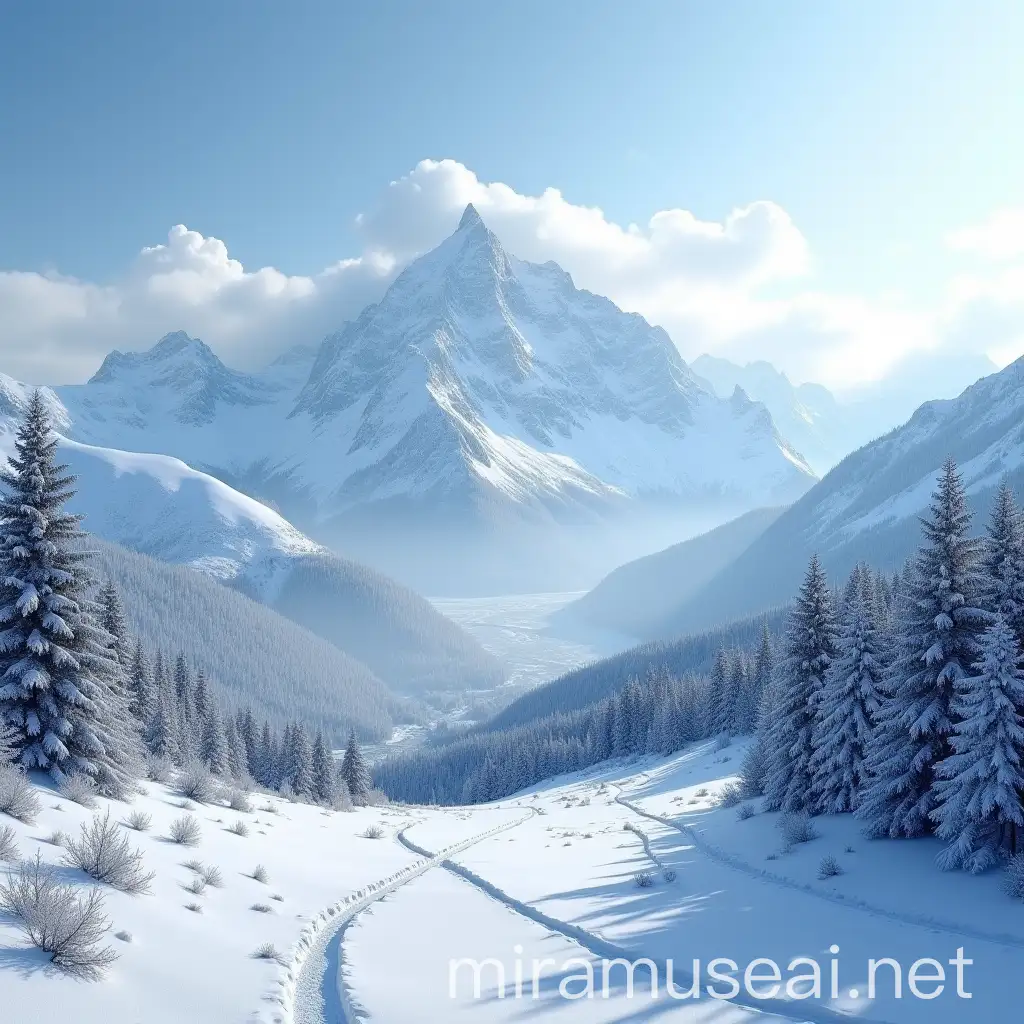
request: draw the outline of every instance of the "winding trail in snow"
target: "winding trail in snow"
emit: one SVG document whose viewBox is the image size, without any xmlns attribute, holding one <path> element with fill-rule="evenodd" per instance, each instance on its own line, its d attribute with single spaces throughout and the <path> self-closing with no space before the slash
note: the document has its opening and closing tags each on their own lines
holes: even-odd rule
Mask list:
<svg viewBox="0 0 1024 1024">
<path fill-rule="evenodd" d="M 958 939 L 966 939 L 1024 950 L 1024 939 L 1019 936 L 990 932 L 931 917 L 898 912 L 863 900 L 825 892 L 812 885 L 798 882 L 785 876 L 756 866 L 731 853 L 705 841 L 695 829 L 688 825 L 645 809 L 623 795 L 620 784 L 609 783 L 616 790 L 615 801 L 641 817 L 665 826 L 685 836 L 701 854 L 720 865 L 744 874 L 759 881 L 802 893 L 832 904 L 904 925 L 923 928 L 933 932 L 941 932 Z M 648 773 L 644 772 L 624 782 L 634 782 L 649 778 Z"/>
</svg>

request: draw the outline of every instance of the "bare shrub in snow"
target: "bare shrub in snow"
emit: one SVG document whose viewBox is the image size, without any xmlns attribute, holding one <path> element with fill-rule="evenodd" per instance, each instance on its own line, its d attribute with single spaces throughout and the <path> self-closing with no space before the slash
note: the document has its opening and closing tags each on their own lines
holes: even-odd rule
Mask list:
<svg viewBox="0 0 1024 1024">
<path fill-rule="evenodd" d="M 354 805 L 351 796 L 347 787 L 342 780 L 339 784 L 339 790 L 332 801 L 331 808 L 336 811 L 342 811 L 346 812 L 354 809 Z"/>
<path fill-rule="evenodd" d="M 1005 877 L 1003 881 L 1003 888 L 1005 893 L 1013 898 L 1024 899 L 1024 853 L 1018 853 L 1007 861 Z"/>
<path fill-rule="evenodd" d="M 36 859 L 11 872 L 0 886 L 0 908 L 15 917 L 32 946 L 48 953 L 53 964 L 68 973 L 91 980 L 98 978 L 117 960 L 117 953 L 101 943 L 111 924 L 105 915 L 103 895 L 96 886 L 85 889 L 62 883 L 53 867 L 43 863 L 37 852 Z"/>
<path fill-rule="evenodd" d="M 264 865 L 258 863 L 251 873 L 251 877 L 258 882 L 265 884 L 269 881 L 269 875 Z"/>
<path fill-rule="evenodd" d="M 253 808 L 252 802 L 248 793 L 238 789 L 233 789 L 230 794 L 228 803 L 231 810 L 242 813 L 250 813 Z"/>
<path fill-rule="evenodd" d="M 256 959 L 260 959 L 274 961 L 280 964 L 284 962 L 284 957 L 282 953 L 278 951 L 272 943 L 265 943 L 259 947 L 253 952 L 252 957 Z"/>
<path fill-rule="evenodd" d="M 201 830 L 199 822 L 193 815 L 185 814 L 171 822 L 169 833 L 169 838 L 175 843 L 186 846 L 195 846 L 199 844 L 201 837 Z"/>
<path fill-rule="evenodd" d="M 250 833 L 249 827 L 242 819 L 238 819 L 226 830 L 233 834 L 243 838 L 248 837 Z"/>
<path fill-rule="evenodd" d="M 77 772 L 62 779 L 58 786 L 58 791 L 67 799 L 86 808 L 91 809 L 96 806 L 96 786 L 94 781 L 87 775 Z"/>
<path fill-rule="evenodd" d="M 727 734 L 723 733 L 717 737 L 714 743 L 713 751 L 717 753 L 727 748 L 731 745 L 731 737 Z"/>
<path fill-rule="evenodd" d="M 378 825 L 371 825 L 366 827 L 362 833 L 360 833 L 361 837 L 369 839 L 379 839 L 383 837 L 384 833 L 384 829 Z"/>
<path fill-rule="evenodd" d="M 46 837 L 46 842 L 51 845 L 58 847 L 65 847 L 70 839 L 69 835 L 65 832 L 59 829 L 53 831 L 50 835 Z"/>
<path fill-rule="evenodd" d="M 203 906 L 196 902 L 192 902 L 185 905 L 185 909 L 193 912 L 199 914 L 203 914 Z"/>
<path fill-rule="evenodd" d="M 40 800 L 30 783 L 27 775 L 22 769 L 10 764 L 0 765 L 0 811 L 26 824 L 34 824 L 41 807 Z"/>
<path fill-rule="evenodd" d="M 663 871 L 663 877 L 666 882 L 670 883 L 676 881 L 677 874 L 674 869 L 668 868 Z"/>
<path fill-rule="evenodd" d="M 649 871 L 641 871 L 636 873 L 635 873 L 633 877 L 636 887 L 641 888 L 653 887 L 654 883 L 653 877 Z"/>
<path fill-rule="evenodd" d="M 256 903 L 251 905 L 250 909 L 256 912 L 263 913 L 272 913 L 274 909 L 267 904 L 261 903 Z"/>
<path fill-rule="evenodd" d="M 200 875 L 203 881 L 212 888 L 223 888 L 225 883 L 221 870 L 216 866 L 211 865 L 202 869 Z"/>
<path fill-rule="evenodd" d="M 735 783 L 729 783 L 720 791 L 719 798 L 719 806 L 725 808 L 730 808 L 738 806 L 742 801 L 743 797 L 741 787 Z"/>
<path fill-rule="evenodd" d="M 187 861 L 183 862 L 182 866 L 195 873 L 202 873 L 205 869 L 203 862 L 194 858 Z"/>
<path fill-rule="evenodd" d="M 145 762 L 147 776 L 151 781 L 167 785 L 173 781 L 175 770 L 174 763 L 169 758 L 152 755 L 146 755 Z"/>
<path fill-rule="evenodd" d="M 801 813 L 785 813 L 779 819 L 777 825 L 782 834 L 784 842 L 787 847 L 808 842 L 818 838 L 819 834 L 807 814 Z"/>
<path fill-rule="evenodd" d="M 361 796 L 356 802 L 359 806 L 372 807 L 388 806 L 390 802 L 386 794 L 377 789 L 372 789 Z"/>
<path fill-rule="evenodd" d="M 154 874 L 144 869 L 143 855 L 140 850 L 131 848 L 127 837 L 111 819 L 109 811 L 102 817 L 98 814 L 94 815 L 90 822 L 82 825 L 78 839 L 68 839 L 66 846 L 65 864 L 79 868 L 91 877 L 129 894 L 138 895 L 149 891 Z"/>
<path fill-rule="evenodd" d="M 199 761 L 192 761 L 182 770 L 178 783 L 178 787 L 185 798 L 204 804 L 209 803 L 216 799 L 220 788 L 207 766 Z"/>
<path fill-rule="evenodd" d="M 190 811 L 195 809 L 195 804 L 191 801 L 187 799 L 183 799 L 178 802 L 176 806 L 180 809 Z"/>
<path fill-rule="evenodd" d="M 284 897 L 279 894 L 272 894 L 270 898 L 275 901 L 280 902 L 284 902 Z"/>
<path fill-rule="evenodd" d="M 20 857 L 20 853 L 16 838 L 15 830 L 10 826 L 5 825 L 0 828 L 0 861 L 11 863 L 16 863 Z"/>
<path fill-rule="evenodd" d="M 694 796 L 697 798 L 703 798 L 709 795 L 709 791 L 707 787 L 700 787 L 695 791 Z"/>
<path fill-rule="evenodd" d="M 138 810 L 134 810 L 128 815 L 123 824 L 134 831 L 145 832 L 151 828 L 152 822 L 152 816 L 144 811 Z"/>
<path fill-rule="evenodd" d="M 829 854 L 822 858 L 819 867 L 819 879 L 825 879 L 838 876 L 843 874 L 844 870 L 837 860 L 833 855 Z"/>
<path fill-rule="evenodd" d="M 737 812 L 737 816 L 738 820 L 743 821 L 748 820 L 754 816 L 755 814 L 754 808 L 749 804 L 741 804 Z"/>
<path fill-rule="evenodd" d="M 196 896 L 200 896 L 204 894 L 206 887 L 206 883 L 202 876 L 196 875 L 188 884 L 184 886 L 185 890 Z"/>
</svg>

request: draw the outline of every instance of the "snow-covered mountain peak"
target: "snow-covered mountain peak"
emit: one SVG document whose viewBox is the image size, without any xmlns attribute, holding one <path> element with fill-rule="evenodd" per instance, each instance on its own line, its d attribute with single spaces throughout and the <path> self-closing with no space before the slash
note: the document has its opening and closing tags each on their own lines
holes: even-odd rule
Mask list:
<svg viewBox="0 0 1024 1024">
<path fill-rule="evenodd" d="M 472 203 L 468 203 L 463 213 L 458 226 L 458 231 L 470 230 L 475 227 L 483 225 L 483 221 L 475 207 Z"/>
</svg>

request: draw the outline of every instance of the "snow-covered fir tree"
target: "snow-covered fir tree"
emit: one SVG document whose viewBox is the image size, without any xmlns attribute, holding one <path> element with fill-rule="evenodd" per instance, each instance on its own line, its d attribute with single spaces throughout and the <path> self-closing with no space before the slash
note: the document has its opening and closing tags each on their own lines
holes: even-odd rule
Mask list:
<svg viewBox="0 0 1024 1024">
<path fill-rule="evenodd" d="M 155 757 L 163 758 L 179 763 L 183 762 L 178 743 L 179 726 L 173 693 L 166 683 L 157 688 L 152 703 L 152 712 L 144 734 L 145 742 L 148 749 Z"/>
<path fill-rule="evenodd" d="M 18 743 L 19 731 L 0 720 L 0 766 L 9 764 L 18 756 L 19 750 Z"/>
<path fill-rule="evenodd" d="M 137 637 L 133 645 L 130 667 L 128 671 L 128 687 L 129 709 L 135 719 L 144 725 L 149 721 L 153 709 L 154 689 L 154 681 L 148 655 L 142 639 Z"/>
<path fill-rule="evenodd" d="M 322 732 L 318 732 L 313 743 L 311 758 L 312 782 L 312 795 L 319 802 L 329 806 L 334 802 L 338 795 L 337 772 L 332 754 L 325 740 Z"/>
<path fill-rule="evenodd" d="M 1009 485 L 1004 481 L 998 489 L 993 506 L 983 551 L 984 593 L 983 603 L 987 609 L 1002 616 L 1015 635 L 1019 646 L 1024 645 L 1024 532 L 1022 528 L 1021 515 Z"/>
<path fill-rule="evenodd" d="M 936 765 L 950 755 L 949 738 L 953 728 L 951 705 L 955 689 L 979 656 L 978 638 L 992 617 L 979 606 L 984 597 L 980 541 L 969 536 L 970 516 L 960 476 L 952 459 L 945 460 L 927 515 L 920 518 L 925 543 L 904 573 L 899 589 L 894 659 L 881 685 L 880 700 L 865 762 L 867 779 L 857 811 L 871 836 L 912 837 L 930 833 L 935 802 L 934 773 Z"/>
<path fill-rule="evenodd" d="M 788 622 L 783 644 L 776 692 L 775 719 L 770 730 L 771 746 L 764 787 L 767 808 L 774 810 L 799 811 L 810 810 L 813 804 L 811 759 L 813 752 L 813 734 L 824 677 L 836 655 L 836 620 L 832 595 L 818 557 L 813 555 Z"/>
<path fill-rule="evenodd" d="M 200 756 L 213 774 L 226 778 L 231 774 L 228 744 L 222 717 L 216 702 L 207 697 Z"/>
<path fill-rule="evenodd" d="M 943 869 L 961 868 L 974 872 L 986 870 L 1004 857 L 1017 853 L 1021 827 L 1024 823 L 1021 801 L 1024 784 L 1022 757 L 1024 753 L 1024 675 L 1020 667 L 1020 652 L 1014 631 L 1000 614 L 981 636 L 979 660 L 973 665 L 974 673 L 958 679 L 953 704 L 954 727 L 948 741 L 953 753 L 936 767 L 934 790 L 936 805 L 930 814 L 936 825 L 936 835 L 950 843 L 937 859 Z"/>
<path fill-rule="evenodd" d="M 851 574 L 844 596 L 844 604 L 835 658 L 825 673 L 812 740 L 814 751 L 811 758 L 813 805 L 818 813 L 836 814 L 855 810 L 864 782 L 864 759 L 871 735 L 873 718 L 879 703 L 879 687 L 885 670 L 886 650 L 878 629 L 875 592 L 872 574 L 862 566 L 857 566 Z"/>
<path fill-rule="evenodd" d="M 351 730 L 343 757 L 341 769 L 341 776 L 347 786 L 352 798 L 357 801 L 366 796 L 370 791 L 372 784 L 370 772 L 356 738 L 355 731 Z M 496 768 L 492 765 L 491 775 L 496 773 Z"/>
<path fill-rule="evenodd" d="M 776 708 L 775 693 L 775 659 L 770 635 L 766 623 L 763 629 L 752 675 L 755 691 L 758 695 L 753 742 L 749 745 L 741 767 L 741 784 L 745 795 L 751 797 L 763 795 L 771 740 L 769 732 L 775 719 Z"/>
<path fill-rule="evenodd" d="M 718 735 L 729 731 L 734 705 L 731 696 L 732 668 L 728 651 L 719 649 L 710 675 L 705 729 L 708 736 Z"/>
<path fill-rule="evenodd" d="M 307 731 L 302 723 L 296 723 L 293 727 L 289 755 L 286 778 L 295 794 L 307 797 L 311 796 L 313 792 L 313 773 L 312 750 Z"/>
<path fill-rule="evenodd" d="M 0 539 L 0 720 L 16 729 L 19 760 L 26 767 L 48 770 L 57 780 L 73 773 L 86 773 L 107 795 L 124 796 L 132 789 L 139 766 L 139 751 L 116 694 L 118 666 L 110 656 L 113 639 L 97 619 L 98 608 L 88 597 L 92 581 L 88 569 L 88 555 L 81 550 L 80 517 L 64 511 L 74 480 L 56 460 L 57 444 L 41 394 L 36 390 L 14 440 L 14 453 L 0 475 L 4 493 L 0 506 L 3 533 Z"/>
</svg>

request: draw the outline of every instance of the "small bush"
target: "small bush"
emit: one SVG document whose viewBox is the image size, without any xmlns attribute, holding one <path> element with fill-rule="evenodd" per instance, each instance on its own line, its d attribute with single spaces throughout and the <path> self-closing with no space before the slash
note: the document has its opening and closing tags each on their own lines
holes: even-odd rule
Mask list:
<svg viewBox="0 0 1024 1024">
<path fill-rule="evenodd" d="M 703 798 L 708 796 L 709 792 L 708 787 L 699 787 L 694 793 L 695 798 Z"/>
<path fill-rule="evenodd" d="M 231 810 L 242 813 L 252 813 L 253 805 L 249 794 L 241 790 L 236 789 L 231 791 L 228 803 Z"/>
<path fill-rule="evenodd" d="M 278 814 L 278 808 L 274 804 L 267 802 L 260 810 L 264 813 L 274 814 Z"/>
<path fill-rule="evenodd" d="M 817 838 L 819 834 L 807 814 L 803 813 L 785 813 L 779 819 L 777 826 L 782 833 L 786 847 L 809 842 Z"/>
<path fill-rule="evenodd" d="M 281 963 L 283 962 L 283 954 L 277 950 L 275 946 L 271 943 L 265 943 L 259 947 L 253 952 L 252 957 L 256 959 L 269 960 Z"/>
<path fill-rule="evenodd" d="M 719 798 L 719 806 L 725 808 L 730 808 L 738 806 L 742 801 L 743 797 L 741 787 L 735 783 L 729 783 L 720 791 Z"/>
<path fill-rule="evenodd" d="M 830 854 L 822 858 L 819 867 L 819 879 L 825 879 L 838 876 L 843 874 L 844 870 L 835 857 Z"/>
<path fill-rule="evenodd" d="M 261 903 L 256 903 L 251 905 L 250 909 L 256 912 L 263 913 L 272 913 L 274 909 L 267 904 Z"/>
<path fill-rule="evenodd" d="M 1003 880 L 1003 888 L 1005 893 L 1013 898 L 1024 899 L 1024 853 L 1019 853 L 1007 860 L 1006 874 Z"/>
<path fill-rule="evenodd" d="M 20 858 L 20 851 L 17 843 L 15 830 L 10 826 L 5 825 L 0 828 L 0 861 L 11 863 L 16 863 Z"/>
<path fill-rule="evenodd" d="M 46 842 L 57 847 L 65 847 L 70 839 L 69 835 L 65 832 L 59 829 L 54 831 L 46 838 Z"/>
<path fill-rule="evenodd" d="M 270 898 L 275 901 L 280 902 L 284 902 L 284 897 L 279 894 L 272 894 Z"/>
<path fill-rule="evenodd" d="M 748 820 L 755 815 L 755 809 L 749 804 L 743 804 L 738 808 L 737 815 L 738 820 L 743 821 Z"/>
<path fill-rule="evenodd" d="M 40 800 L 30 783 L 27 774 L 21 769 L 10 764 L 0 765 L 0 811 L 19 821 L 30 825 L 34 823 L 41 808 Z"/>
<path fill-rule="evenodd" d="M 180 809 L 188 811 L 191 811 L 195 809 L 195 804 L 191 801 L 187 799 L 182 799 L 175 805 Z"/>
<path fill-rule="evenodd" d="M 198 845 L 201 839 L 201 830 L 199 822 L 193 815 L 186 814 L 172 821 L 169 831 L 169 837 L 173 843 L 193 847 Z"/>
<path fill-rule="evenodd" d="M 226 830 L 233 834 L 243 838 L 248 837 L 250 833 L 249 826 L 241 819 L 239 819 Z"/>
<path fill-rule="evenodd" d="M 78 839 L 68 839 L 66 846 L 65 864 L 79 868 L 91 877 L 129 894 L 136 895 L 147 893 L 155 873 L 145 871 L 141 851 L 130 848 L 127 836 L 122 833 L 111 819 L 109 811 L 102 817 L 96 813 L 90 822 L 82 825 Z"/>
<path fill-rule="evenodd" d="M 64 798 L 91 810 L 96 806 L 96 784 L 88 775 L 77 773 L 65 777 L 58 785 L 58 790 Z"/>
<path fill-rule="evenodd" d="M 147 755 L 145 759 L 147 778 L 151 781 L 167 785 L 173 781 L 175 769 L 173 762 L 169 758 Z"/>
<path fill-rule="evenodd" d="M 353 798 L 355 803 L 359 806 L 368 807 L 379 807 L 386 806 L 391 802 L 386 794 L 377 789 L 373 789 L 357 798 Z"/>
<path fill-rule="evenodd" d="M 117 953 L 101 943 L 111 924 L 105 915 L 102 892 L 94 886 L 84 890 L 60 882 L 54 868 L 43 864 L 38 853 L 36 859 L 11 872 L 0 886 L 0 908 L 15 917 L 31 945 L 47 953 L 55 966 L 76 976 L 92 980 L 101 976 L 117 958 Z"/>
<path fill-rule="evenodd" d="M 265 884 L 269 881 L 269 875 L 266 868 L 262 864 L 258 864 L 252 871 L 251 877 L 258 882 Z"/>
<path fill-rule="evenodd" d="M 636 887 L 643 888 L 653 887 L 654 883 L 653 877 L 649 871 L 641 871 L 634 874 L 633 876 Z"/>
<path fill-rule="evenodd" d="M 202 873 L 205 869 L 203 862 L 194 858 L 182 863 L 182 866 L 195 873 Z"/>
<path fill-rule="evenodd" d="M 670 868 L 663 871 L 663 877 L 666 882 L 670 883 L 675 881 L 677 877 L 677 872 L 673 869 Z"/>
<path fill-rule="evenodd" d="M 186 885 L 184 886 L 185 890 L 196 896 L 202 896 L 206 889 L 206 883 L 202 876 L 197 875 Z"/>
<path fill-rule="evenodd" d="M 144 811 L 138 810 L 134 810 L 128 815 L 123 824 L 128 828 L 140 832 L 146 832 L 151 828 L 152 822 L 152 816 Z"/>
<path fill-rule="evenodd" d="M 378 825 L 369 825 L 361 834 L 360 832 L 361 837 L 369 839 L 379 839 L 383 837 L 384 833 L 384 829 Z"/>
<path fill-rule="evenodd" d="M 731 737 L 727 734 L 723 733 L 717 737 L 714 743 L 713 752 L 720 752 L 731 745 Z"/>
<path fill-rule="evenodd" d="M 202 869 L 201 873 L 201 877 L 204 882 L 211 887 L 216 888 L 223 888 L 225 883 L 222 872 L 218 867 L 212 865 Z"/>
<path fill-rule="evenodd" d="M 198 914 L 203 914 L 203 906 L 196 902 L 192 902 L 185 905 L 185 909 Z"/>
<path fill-rule="evenodd" d="M 199 761 L 192 761 L 182 770 L 178 783 L 178 788 L 185 797 L 199 803 L 206 804 L 211 802 L 218 796 L 219 786 L 206 765 Z"/>
</svg>

